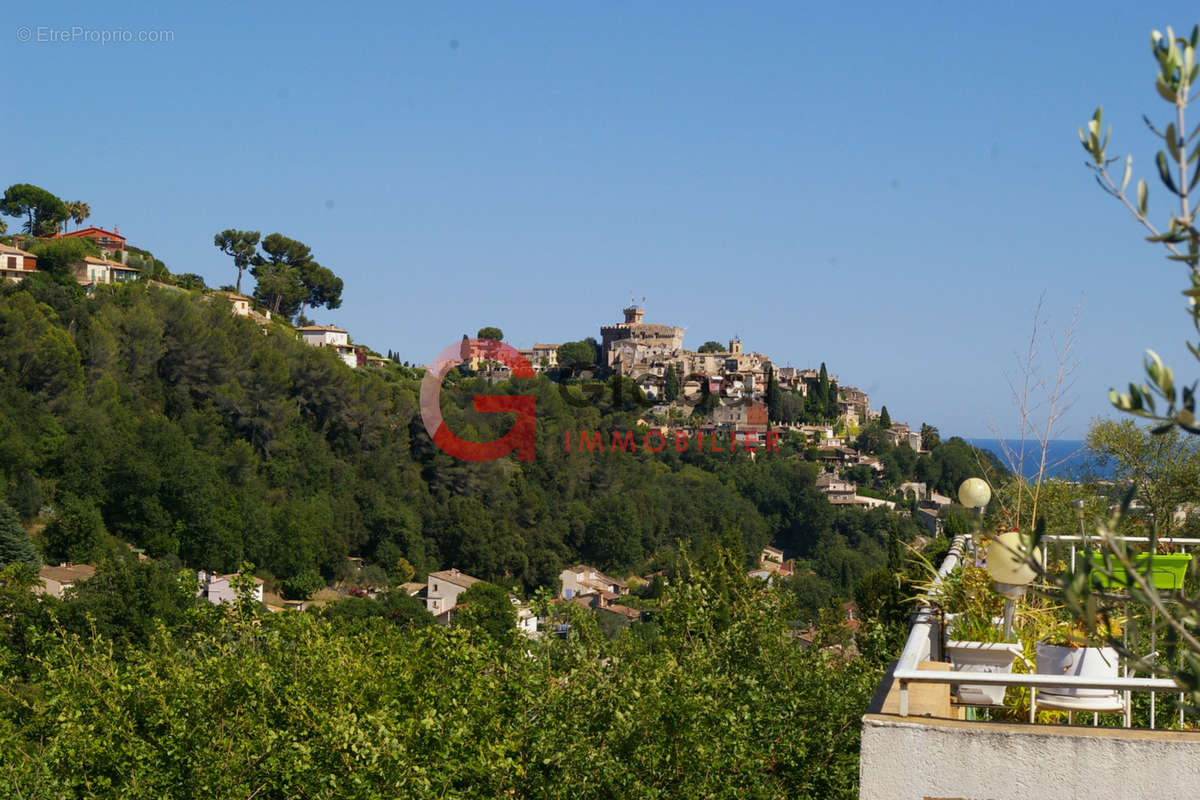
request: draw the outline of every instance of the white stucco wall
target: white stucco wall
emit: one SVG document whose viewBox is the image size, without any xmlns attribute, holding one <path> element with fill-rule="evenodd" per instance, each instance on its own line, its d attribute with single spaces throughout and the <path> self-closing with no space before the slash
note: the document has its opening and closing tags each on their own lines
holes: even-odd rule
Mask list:
<svg viewBox="0 0 1200 800">
<path fill-rule="evenodd" d="M 1062 800 L 1194 799 L 1200 791 L 1200 734 L 1195 733 L 919 719 L 870 714 L 863 718 L 859 797 L 863 800 L 921 800 L 925 798 L 954 798 L 961 800 L 1027 800 L 1038 798 Z"/>
</svg>

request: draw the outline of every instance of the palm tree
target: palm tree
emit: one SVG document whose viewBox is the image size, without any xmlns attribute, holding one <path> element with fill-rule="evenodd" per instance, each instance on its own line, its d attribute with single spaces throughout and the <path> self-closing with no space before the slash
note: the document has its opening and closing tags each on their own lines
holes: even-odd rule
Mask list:
<svg viewBox="0 0 1200 800">
<path fill-rule="evenodd" d="M 74 201 L 65 203 L 68 215 L 68 219 L 75 222 L 78 228 L 86 219 L 90 217 L 90 205 L 81 201 Z"/>
</svg>

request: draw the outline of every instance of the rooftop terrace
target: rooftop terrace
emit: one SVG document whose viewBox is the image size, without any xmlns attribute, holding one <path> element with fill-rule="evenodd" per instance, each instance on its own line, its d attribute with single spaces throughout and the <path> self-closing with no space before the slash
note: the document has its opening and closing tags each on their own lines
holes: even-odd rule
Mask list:
<svg viewBox="0 0 1200 800">
<path fill-rule="evenodd" d="M 1200 791 L 1200 736 L 1194 711 L 1186 710 L 1173 680 L 1149 675 L 1124 658 L 1104 677 L 1077 675 L 1073 671 L 1039 674 L 1035 665 L 1019 654 L 1012 671 L 971 671 L 970 684 L 963 682 L 963 666 L 948 663 L 943 613 L 930 604 L 917 608 L 904 650 L 882 682 L 863 721 L 860 766 L 860 798 L 991 798 L 995 800 L 1042 797 L 1103 799 L 1142 797 L 1195 797 Z M 957 537 L 938 571 L 937 585 L 965 559 L 972 559 L 969 536 Z M 1002 704 L 989 703 L 984 695 L 989 687 L 1001 687 Z M 1058 537 L 1071 546 L 1072 564 L 1078 537 Z M 1177 546 L 1200 545 L 1200 540 L 1174 540 Z M 1174 708 L 1154 707 L 1164 694 Z M 1150 729 L 1168 718 L 1172 730 Z M 1074 724 L 1077 716 L 1088 725 Z"/>
</svg>

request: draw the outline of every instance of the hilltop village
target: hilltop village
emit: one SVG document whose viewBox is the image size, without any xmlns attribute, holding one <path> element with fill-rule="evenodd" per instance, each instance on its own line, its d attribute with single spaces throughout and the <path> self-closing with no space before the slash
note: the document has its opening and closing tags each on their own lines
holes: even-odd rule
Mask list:
<svg viewBox="0 0 1200 800">
<path fill-rule="evenodd" d="M 633 381 L 647 404 L 646 425 L 674 420 L 688 423 L 682 428 L 687 435 L 716 431 L 764 447 L 767 428 L 804 434 L 819 450 L 821 462 L 832 470 L 861 464 L 881 472 L 879 460 L 860 453 L 851 446 L 865 423 L 879 419 L 881 411 L 872 409 L 866 391 L 841 383 L 836 375 L 825 375 L 823 369 L 775 366 L 768 354 L 744 350 L 742 340 L 732 337 L 725 346 L 710 341 L 697 350 L 685 349 L 683 327 L 645 322 L 643 308 L 632 304 L 623 310 L 623 321 L 601 327 L 599 343 L 591 363 L 568 364 L 560 356 L 565 345 L 541 343 L 518 351 L 538 373 L 576 376 L 587 379 L 619 375 Z M 94 244 L 100 256 L 84 256 L 69 265 L 70 274 L 88 293 L 101 285 L 120 284 L 145 279 L 171 291 L 180 288 L 142 275 L 153 260 L 149 253 L 130 246 L 119 230 L 92 226 L 53 234 L 49 239 L 83 239 Z M 307 344 L 332 350 L 348 367 L 381 366 L 396 362 L 352 340 L 346 328 L 308 323 L 294 327 L 296 335 Z M 0 276 L 16 282 L 37 270 L 37 256 L 21 247 L 27 238 L 16 236 L 11 244 L 0 243 Z M 271 310 L 255 299 L 234 291 L 208 292 L 230 302 L 233 313 L 267 326 L 274 319 Z M 482 356 L 467 359 L 461 369 L 496 381 L 512 377 L 508 366 Z M 886 436 L 893 446 L 905 441 L 915 452 L 922 452 L 921 434 L 905 423 L 888 420 Z M 871 505 L 870 499 L 859 497 L 856 503 Z"/>
<path fill-rule="evenodd" d="M 619 322 L 600 327 L 599 337 L 564 343 L 541 343 L 518 351 L 535 372 L 563 386 L 600 383 L 628 389 L 636 409 L 636 431 L 620 434 L 627 450 L 649 441 L 671 442 L 675 451 L 747 453 L 749 458 L 780 455 L 779 441 L 788 443 L 787 454 L 816 468 L 814 487 L 833 508 L 896 511 L 938 534 L 941 529 L 940 511 L 951 499 L 935 490 L 936 470 L 924 481 L 916 459 L 927 465 L 938 440 L 936 430 L 924 425 L 920 432 L 889 418 L 886 408 L 872 409 L 866 392 L 843 383 L 822 364 L 816 369 L 777 365 L 766 353 L 745 349 L 740 338 L 685 348 L 683 327 L 646 322 L 644 308 L 630 303 Z M 211 290 L 198 275 L 173 275 L 153 255 L 130 244 L 118 229 L 90 226 L 71 231 L 57 229 L 36 237 L 17 235 L 0 242 L 0 275 L 14 283 L 42 272 L 78 286 L 88 296 L 138 282 L 172 294 L 191 294 L 207 304 L 227 303 L 231 315 L 253 322 L 264 333 L 282 335 L 327 352 L 350 370 L 381 370 L 416 381 L 424 371 L 390 351 L 385 356 L 354 340 L 348 330 L 307 320 L 304 308 L 340 306 L 340 279 L 335 290 L 296 296 L 285 302 L 262 287 L 270 262 L 258 255 L 251 270 L 260 280 L 251 297 L 233 287 Z M 296 609 L 346 596 L 376 597 L 388 587 L 416 600 L 436 621 L 449 624 L 460 604 L 458 598 L 483 580 L 467 573 L 470 564 L 423 559 L 428 566 L 380 580 L 377 564 L 386 558 L 377 547 L 375 560 L 352 556 L 331 581 L 310 571 L 283 581 L 250 577 L 239 591 L 239 574 L 199 564 L 196 596 L 215 604 L 235 603 L 241 591 L 271 610 Z M 623 579 L 609 577 L 599 567 L 583 562 L 559 570 L 557 600 L 587 607 L 625 625 L 642 617 L 642 611 L 624 604 L 632 586 L 652 584 L 656 576 L 622 572 Z M 42 566 L 41 591 L 58 598 L 95 575 L 96 566 L 82 559 Z M 771 543 L 756 549 L 746 574 L 771 581 L 796 574 L 795 554 Z M 489 357 L 486 348 L 469 352 L 458 370 L 461 379 L 500 382 L 513 378 L 510 367 Z M 599 432 L 566 429 L 567 452 L 609 448 Z M 531 605 L 511 595 L 517 629 L 530 635 L 538 634 L 538 618 Z M 234 251 L 237 241 L 257 241 L 258 234 L 231 230 L 216 237 L 223 252 Z M 282 239 L 301 271 L 315 264 L 302 244 Z M 901 467 L 888 471 L 887 452 L 902 452 Z M 140 561 L 149 557 L 137 541 L 127 545 Z M 639 560 L 607 557 L 600 567 Z M 479 335 L 503 336 L 499 329 L 484 328 Z"/>
</svg>

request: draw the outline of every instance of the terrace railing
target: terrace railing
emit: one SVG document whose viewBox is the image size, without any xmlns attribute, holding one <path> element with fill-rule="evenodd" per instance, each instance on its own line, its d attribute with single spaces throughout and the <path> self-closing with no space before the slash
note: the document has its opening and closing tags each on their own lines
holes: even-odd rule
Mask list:
<svg viewBox="0 0 1200 800">
<path fill-rule="evenodd" d="M 908 638 L 892 676 L 898 690 L 899 716 L 909 716 L 909 689 L 914 683 L 950 684 L 967 682 L 967 673 L 919 668 L 925 661 L 944 661 L 941 614 L 927 603 L 915 609 Z M 1179 690 L 1173 679 L 1129 676 L 1097 678 L 1066 675 L 971 672 L 969 676 L 969 684 L 1026 687 L 1031 688 L 1030 723 L 1036 720 L 1036 690 L 1050 688 L 1097 689 L 1124 693 L 1124 725 L 1131 726 L 1130 692 L 1147 692 L 1156 693 L 1173 693 Z M 962 535 L 954 539 L 947 555 L 939 567 L 932 591 L 936 593 L 942 581 L 966 556 L 970 536 Z M 1158 540 L 1190 545 L 1200 545 L 1199 539 Z M 1083 537 L 1055 537 L 1063 541 L 1080 541 Z M 1144 538 L 1131 537 L 1125 541 L 1150 541 Z M 1155 718 L 1151 712 L 1151 728 Z"/>
</svg>

